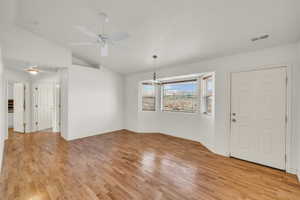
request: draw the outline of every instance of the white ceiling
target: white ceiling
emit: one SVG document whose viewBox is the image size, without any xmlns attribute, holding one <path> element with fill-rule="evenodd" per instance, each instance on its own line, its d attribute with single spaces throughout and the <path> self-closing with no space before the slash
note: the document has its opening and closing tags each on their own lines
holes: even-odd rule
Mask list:
<svg viewBox="0 0 300 200">
<path fill-rule="evenodd" d="M 74 54 L 92 63 L 100 63 L 113 70 L 123 73 L 129 73 L 149 70 L 153 67 L 151 59 L 152 54 L 156 53 L 159 57 L 159 66 L 170 66 L 198 60 L 269 47 L 282 44 L 294 42 L 300 39 L 300 0 L 160 0 L 49 0 L 19 0 L 16 20 L 17 24 L 46 38 L 72 49 Z M 71 47 L 67 45 L 71 42 L 89 41 L 90 40 L 72 27 L 76 25 L 83 25 L 96 32 L 100 32 L 101 21 L 98 15 L 99 12 L 106 12 L 109 16 L 108 32 L 126 32 L 130 33 L 130 38 L 111 48 L 109 57 L 100 57 L 99 49 L 93 46 L 79 47 Z M 265 34 L 269 34 L 271 38 L 253 43 L 250 39 Z"/>
</svg>

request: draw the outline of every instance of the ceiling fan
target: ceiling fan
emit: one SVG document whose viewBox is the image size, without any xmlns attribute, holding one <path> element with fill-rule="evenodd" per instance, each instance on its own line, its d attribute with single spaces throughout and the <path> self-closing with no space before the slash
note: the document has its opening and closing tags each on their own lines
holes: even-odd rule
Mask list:
<svg viewBox="0 0 300 200">
<path fill-rule="evenodd" d="M 106 22 L 107 24 L 109 20 L 107 14 L 103 13 L 98 14 L 103 18 L 102 33 L 98 34 L 95 33 L 91 31 L 87 28 L 83 26 L 74 26 L 74 28 L 95 41 L 91 42 L 79 42 L 71 43 L 71 46 L 88 46 L 93 45 L 100 46 L 101 52 L 100 50 L 101 56 L 108 56 L 108 45 L 113 45 L 122 40 L 129 38 L 129 34 L 125 32 L 119 32 L 108 34 L 105 33 L 104 28 Z"/>
</svg>

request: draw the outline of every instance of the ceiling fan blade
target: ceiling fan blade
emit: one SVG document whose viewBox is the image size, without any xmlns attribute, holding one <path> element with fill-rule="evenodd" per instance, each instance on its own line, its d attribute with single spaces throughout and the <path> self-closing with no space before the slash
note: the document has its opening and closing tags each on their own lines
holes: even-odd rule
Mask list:
<svg viewBox="0 0 300 200">
<path fill-rule="evenodd" d="M 108 44 L 105 43 L 105 45 L 104 43 L 102 47 L 101 45 L 101 56 L 105 57 L 108 56 Z"/>
<path fill-rule="evenodd" d="M 124 40 L 130 37 L 128 33 L 124 32 L 117 32 L 115 33 L 109 34 L 108 38 L 110 39 L 108 40 L 115 41 L 119 41 Z"/>
<path fill-rule="evenodd" d="M 74 26 L 74 28 L 78 30 L 82 33 L 89 37 L 96 39 L 99 39 L 99 36 L 95 33 L 87 29 L 86 27 L 82 26 Z"/>
<path fill-rule="evenodd" d="M 93 42 L 95 43 L 91 42 L 77 42 L 73 43 L 70 43 L 71 46 L 86 46 L 97 45 L 98 43 Z"/>
</svg>

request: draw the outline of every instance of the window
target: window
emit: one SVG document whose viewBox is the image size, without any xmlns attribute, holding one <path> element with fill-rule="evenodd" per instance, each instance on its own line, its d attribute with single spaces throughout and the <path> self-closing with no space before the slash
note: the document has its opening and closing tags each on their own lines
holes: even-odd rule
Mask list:
<svg viewBox="0 0 300 200">
<path fill-rule="evenodd" d="M 201 113 L 210 116 L 214 111 L 214 73 L 213 72 L 209 73 L 205 73 L 163 78 L 158 80 L 155 84 L 150 81 L 145 81 L 140 84 L 141 87 L 139 95 L 142 100 L 140 105 L 143 111 L 157 111 L 158 107 L 160 111 L 174 112 L 189 113 Z"/>
<path fill-rule="evenodd" d="M 186 112 L 188 112 L 193 113 L 197 111 L 198 93 L 197 91 L 198 87 L 198 83 L 196 79 L 192 80 L 182 81 L 178 81 L 163 83 L 162 86 L 162 92 L 163 90 L 162 99 L 162 110 L 165 111 Z"/>
<path fill-rule="evenodd" d="M 203 85 L 202 97 L 203 105 L 203 113 L 206 114 L 210 114 L 212 113 L 213 103 L 213 78 L 210 74 L 210 76 L 207 76 L 202 79 Z"/>
<path fill-rule="evenodd" d="M 155 111 L 155 105 L 156 99 L 155 90 L 155 86 L 153 84 L 149 83 L 142 83 L 142 110 L 145 111 Z"/>
</svg>

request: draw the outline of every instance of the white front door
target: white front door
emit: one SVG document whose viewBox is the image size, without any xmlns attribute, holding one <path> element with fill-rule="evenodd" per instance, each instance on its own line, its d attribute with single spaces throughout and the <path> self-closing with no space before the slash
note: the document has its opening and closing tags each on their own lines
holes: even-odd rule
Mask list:
<svg viewBox="0 0 300 200">
<path fill-rule="evenodd" d="M 249 161 L 258 163 L 280 169 L 285 169 L 286 119 L 286 90 L 287 86 L 286 79 L 287 75 L 286 68 L 278 68 L 274 69 L 260 70 L 255 71 L 232 73 L 231 86 L 231 156 Z"/>
<path fill-rule="evenodd" d="M 24 126 L 25 120 L 25 85 L 22 83 L 15 83 L 13 93 L 14 91 L 14 118 L 13 123 L 14 131 L 24 133 L 25 131 L 25 124 Z"/>
</svg>

